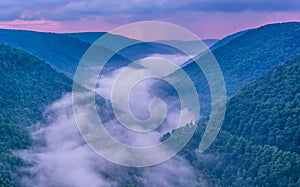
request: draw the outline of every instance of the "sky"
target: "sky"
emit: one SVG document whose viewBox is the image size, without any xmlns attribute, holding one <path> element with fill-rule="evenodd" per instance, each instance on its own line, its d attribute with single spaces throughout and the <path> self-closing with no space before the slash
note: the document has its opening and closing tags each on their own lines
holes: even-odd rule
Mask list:
<svg viewBox="0 0 300 187">
<path fill-rule="evenodd" d="M 186 0 L 182 1 L 172 0 L 33 0 L 29 1 L 11 0 L 0 0 L 0 28 L 19 29 L 32 30 L 50 32 L 72 32 L 95 31 L 109 31 L 122 25 L 139 21 L 145 21 L 152 20 L 170 22 L 182 26 L 198 35 L 202 39 L 214 38 L 219 39 L 227 35 L 238 31 L 256 27 L 271 23 L 293 21 L 300 21 L 300 0 L 199 0 Z"/>
</svg>

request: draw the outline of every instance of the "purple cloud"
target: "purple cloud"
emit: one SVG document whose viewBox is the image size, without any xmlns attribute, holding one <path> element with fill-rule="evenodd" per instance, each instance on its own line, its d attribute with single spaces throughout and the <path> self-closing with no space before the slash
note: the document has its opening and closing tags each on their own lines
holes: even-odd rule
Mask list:
<svg viewBox="0 0 300 187">
<path fill-rule="evenodd" d="M 168 15 L 172 15 L 178 12 L 224 12 L 261 11 L 299 11 L 300 7 L 300 1 L 294 0 L 288 0 L 284 1 L 278 0 L 269 1 L 253 0 L 199 0 L 174 1 L 168 0 L 151 1 L 133 0 L 123 0 L 119 1 L 101 0 L 56 0 L 52 1 L 48 0 L 44 1 L 40 0 L 28 1 L 19 1 L 13 0 L 11 1 L 4 1 L 0 2 L 0 20 L 4 21 L 9 20 L 21 19 L 28 20 L 40 20 L 40 19 L 61 21 L 64 20 L 78 20 L 83 18 L 94 19 L 98 16 L 116 17 L 128 18 L 128 21 L 136 20 L 155 19 L 161 18 Z M 120 19 L 113 19 L 112 21 L 116 21 Z"/>
</svg>

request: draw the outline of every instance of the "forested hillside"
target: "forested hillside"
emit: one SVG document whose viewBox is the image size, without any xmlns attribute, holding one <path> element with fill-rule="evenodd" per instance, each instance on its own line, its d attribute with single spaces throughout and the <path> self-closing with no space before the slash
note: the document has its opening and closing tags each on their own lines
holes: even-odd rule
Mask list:
<svg viewBox="0 0 300 187">
<path fill-rule="evenodd" d="M 61 97 L 63 93 L 71 90 L 72 81 L 62 74 L 60 74 L 53 70 L 49 65 L 33 56 L 26 53 L 26 52 L 19 50 L 0 44 L 0 78 L 1 82 L 0 87 L 0 143 L 0 185 L 10 186 L 12 177 L 16 177 L 14 173 L 16 169 L 22 162 L 12 154 L 12 150 L 23 149 L 30 145 L 31 141 L 26 127 L 33 124 L 42 119 L 42 112 L 44 112 L 46 106 L 55 100 Z"/>
<path fill-rule="evenodd" d="M 180 154 L 187 158 L 195 168 L 205 173 L 206 177 L 210 184 L 214 185 L 227 186 L 300 186 L 300 156 L 299 152 L 300 140 L 300 118 L 299 114 L 300 108 L 300 101 L 299 99 L 300 87 L 299 83 L 300 79 L 300 56 L 284 63 L 273 69 L 260 79 L 247 86 L 228 102 L 226 116 L 221 130 L 216 140 L 209 149 L 202 153 L 198 153 L 197 150 L 201 137 L 206 125 L 207 119 L 203 119 L 199 121 L 198 128 L 196 133 L 188 145 L 182 150 Z"/>
<path fill-rule="evenodd" d="M 269 70 L 280 63 L 296 56 L 300 55 L 300 23 L 296 22 L 291 22 L 287 23 L 283 23 L 267 25 L 259 28 L 250 30 L 243 34 L 233 39 L 223 46 L 212 51 L 219 64 L 224 75 L 228 97 L 233 97 L 238 91 L 251 82 L 264 75 Z M 204 90 L 208 90 L 208 86 L 205 82 L 203 75 L 195 63 L 190 63 L 183 68 L 192 78 L 198 88 L 199 91 Z"/>
<path fill-rule="evenodd" d="M 240 32 L 228 37 L 226 37 L 217 43 L 221 43 L 219 47 L 212 51 L 220 67 L 224 77 L 227 94 L 229 99 L 239 92 L 244 86 L 263 76 L 268 71 L 273 67 L 293 57 L 300 55 L 300 23 L 296 22 L 292 22 L 288 23 L 283 23 L 267 25 L 259 28 Z M 210 113 L 210 103 L 211 101 L 209 85 L 203 72 L 195 62 L 191 62 L 184 66 L 182 69 L 187 72 L 194 84 L 197 90 L 199 97 L 201 109 L 201 116 L 208 116 Z M 162 82 L 159 82 L 154 86 L 153 90 L 160 90 L 157 95 L 163 95 L 168 96 L 177 94 Z M 205 67 L 205 62 L 209 63 L 208 61 L 212 59 L 209 54 L 204 54 L 197 60 Z M 176 77 L 176 72 L 169 76 L 172 80 L 172 76 Z M 181 84 L 180 80 L 177 84 Z"/>
<path fill-rule="evenodd" d="M 251 84 L 241 91 L 237 96 L 230 100 L 227 106 L 228 111 L 225 119 L 223 129 L 235 135 L 244 137 L 246 139 L 256 144 L 263 144 L 276 145 L 280 150 L 295 152 L 300 154 L 300 89 L 300 56 L 292 60 L 290 60 L 267 73 L 267 75 Z"/>
<path fill-rule="evenodd" d="M 82 56 L 90 45 L 75 38 L 60 34 L 48 33 L 30 31 L 14 30 L 10 30 L 0 29 L 0 42 L 16 48 L 21 49 L 31 54 L 32 54 L 40 59 L 44 60 L 59 71 L 65 73 L 69 76 L 73 75 L 76 69 L 77 65 L 80 60 Z"/>
<path fill-rule="evenodd" d="M 0 29 L 0 42 L 16 48 L 21 49 L 45 61 L 58 71 L 64 73 L 72 79 L 77 67 L 77 66 L 85 52 L 90 47 L 93 41 L 105 33 L 84 33 L 62 34 L 17 30 L 12 30 Z M 179 51 L 171 47 L 165 45 L 153 43 L 140 43 L 140 44 L 131 46 L 121 51 L 112 58 L 113 66 L 118 67 L 126 65 L 134 60 L 148 56 L 152 54 L 177 54 Z M 109 35 L 111 38 L 111 43 L 124 43 L 129 44 L 137 41 L 128 38 L 116 35 Z M 109 49 L 104 49 L 103 54 Z"/>
</svg>

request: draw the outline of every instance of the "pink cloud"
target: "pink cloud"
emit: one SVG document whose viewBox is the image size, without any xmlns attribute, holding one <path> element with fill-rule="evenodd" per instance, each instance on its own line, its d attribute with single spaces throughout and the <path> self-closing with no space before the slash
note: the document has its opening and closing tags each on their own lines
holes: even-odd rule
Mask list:
<svg viewBox="0 0 300 187">
<path fill-rule="evenodd" d="M 49 31 L 58 26 L 59 24 L 59 23 L 55 21 L 43 20 L 23 21 L 25 20 L 14 20 L 12 21 L 0 21 L 0 27 L 6 29 L 13 29 L 28 30 L 45 31 Z"/>
<path fill-rule="evenodd" d="M 8 29 L 27 30 L 31 30 L 43 32 L 55 32 L 59 33 L 70 32 L 77 32 L 98 31 L 109 31 L 118 26 L 118 25 L 106 22 L 103 18 L 99 17 L 92 20 L 84 19 L 73 21 L 63 21 L 41 20 L 22 20 L 4 21 L 0 21 L 0 28 Z"/>
<path fill-rule="evenodd" d="M 169 17 L 162 20 L 175 23 L 188 29 L 197 34 L 200 38 L 204 39 L 209 38 L 222 38 L 230 34 L 240 31 L 261 26 L 272 23 L 284 22 L 293 21 L 300 21 L 300 16 L 299 12 L 258 12 L 247 11 L 243 12 L 233 13 L 215 12 L 213 13 L 191 12 L 193 13 L 179 15 L 175 17 Z"/>
<path fill-rule="evenodd" d="M 208 13 L 200 12 L 181 12 L 174 15 L 156 20 L 170 22 L 182 26 L 198 35 L 201 39 L 212 38 L 222 38 L 229 34 L 246 29 L 254 28 L 271 23 L 293 21 L 300 21 L 300 14 L 297 12 L 260 12 L 247 11 L 243 12 L 228 13 L 222 12 L 212 12 Z M 128 16 L 120 17 L 121 22 L 115 22 L 103 16 L 98 16 L 91 19 L 84 19 L 69 21 L 34 20 L 28 20 L 0 21 L 0 28 L 33 30 L 37 31 L 52 32 L 71 32 L 104 31 L 109 31 L 128 22 Z"/>
</svg>

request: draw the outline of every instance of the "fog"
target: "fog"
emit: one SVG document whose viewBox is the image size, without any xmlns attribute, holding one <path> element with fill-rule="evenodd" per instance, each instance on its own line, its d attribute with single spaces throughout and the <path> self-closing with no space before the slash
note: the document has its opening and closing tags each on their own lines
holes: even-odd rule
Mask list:
<svg viewBox="0 0 300 187">
<path fill-rule="evenodd" d="M 94 152 L 84 140 L 79 131 L 75 121 L 72 105 L 72 94 L 68 93 L 58 100 L 48 106 L 44 114 L 45 121 L 33 125 L 32 136 L 36 143 L 36 145 L 27 150 L 20 150 L 16 154 L 22 158 L 28 165 L 20 170 L 22 176 L 19 182 L 21 186 L 58 187 L 78 187 L 121 186 L 125 184 L 136 184 L 144 186 L 186 186 L 189 184 L 205 184 L 199 171 L 195 171 L 188 161 L 183 158 L 176 156 L 165 162 L 155 166 L 140 168 L 133 168 L 117 165 L 103 159 Z M 122 126 L 119 121 L 115 118 L 106 121 L 104 125 L 108 132 L 115 138 L 121 142 L 133 146 L 150 146 L 159 143 L 161 138 L 166 132 L 170 132 L 177 127 L 180 116 L 182 116 L 184 125 L 196 119 L 196 116 L 190 113 L 188 109 L 180 109 L 179 100 L 171 98 L 166 103 L 168 110 L 160 127 L 151 132 L 145 133 L 140 133 L 132 131 Z M 152 86 L 156 79 L 142 81 L 132 89 L 129 95 L 129 104 L 132 114 L 138 119 L 143 120 L 147 118 L 151 115 L 149 111 L 149 102 L 156 96 L 151 93 Z M 112 86 L 119 74 L 125 68 L 120 68 L 104 76 L 100 76 L 95 92 L 107 100 L 111 100 Z M 148 69 L 143 67 L 139 69 L 129 69 L 128 79 L 133 77 L 138 74 L 145 75 L 151 75 Z M 123 98 L 115 98 L 121 108 L 126 105 Z M 124 82 L 130 82 L 129 79 Z M 120 93 L 121 96 L 126 94 Z"/>
<path fill-rule="evenodd" d="M 20 181 L 22 186 L 33 186 L 48 187 L 52 186 L 63 187 L 83 187 L 88 186 L 92 187 L 107 186 L 120 186 L 128 180 L 134 183 L 144 186 L 170 186 L 174 185 L 185 186 L 192 183 L 204 183 L 201 177 L 186 160 L 178 156 L 176 156 L 169 160 L 156 166 L 141 168 L 130 168 L 113 164 L 103 159 L 94 152 L 85 142 L 79 132 L 75 122 L 72 110 L 72 96 L 68 94 L 49 106 L 44 115 L 47 116 L 46 122 L 36 124 L 35 129 L 31 135 L 38 144 L 30 149 L 17 152 L 17 155 L 32 165 L 19 170 L 23 176 Z M 131 139 L 134 141 L 141 140 L 143 137 L 136 137 Z M 128 173 L 134 171 L 134 175 L 130 177 Z M 122 136 L 122 133 L 116 133 L 113 135 Z M 123 140 L 129 137 L 122 137 Z"/>
</svg>

